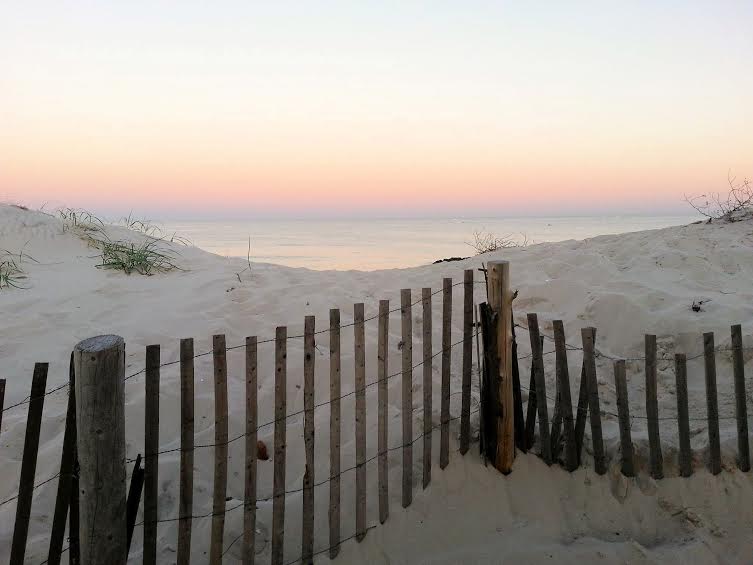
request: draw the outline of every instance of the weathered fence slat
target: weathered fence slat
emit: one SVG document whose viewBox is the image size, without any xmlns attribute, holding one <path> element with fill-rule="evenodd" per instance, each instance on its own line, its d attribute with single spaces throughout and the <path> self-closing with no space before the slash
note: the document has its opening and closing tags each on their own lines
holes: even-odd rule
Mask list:
<svg viewBox="0 0 753 565">
<path fill-rule="evenodd" d="M 451 278 L 443 278 L 443 285 L 442 343 L 441 388 L 441 406 L 440 423 L 441 427 L 440 448 L 440 468 L 445 469 L 449 461 L 449 433 L 450 411 L 450 382 L 451 360 L 451 346 L 452 292 L 453 284 Z"/>
<path fill-rule="evenodd" d="M 138 453 L 133 469 L 127 497 L 126 505 L 127 551 L 129 553 L 140 502 L 144 484 L 144 470 L 141 464 L 142 458 Z"/>
<path fill-rule="evenodd" d="M 314 416 L 315 396 L 314 386 L 315 368 L 315 316 L 306 316 L 304 322 L 304 436 L 306 463 L 303 481 L 302 524 L 302 563 L 309 563 L 313 558 L 314 532 L 314 493 L 315 471 L 314 464 L 315 442 Z"/>
<path fill-rule="evenodd" d="M 528 313 L 527 318 L 532 354 L 532 360 L 535 382 L 537 412 L 539 420 L 539 431 L 541 450 L 541 455 L 546 464 L 551 465 L 552 461 L 552 451 L 550 439 L 550 433 L 545 380 L 543 358 L 542 344 L 543 344 L 539 330 L 537 315 L 533 313 Z"/>
<path fill-rule="evenodd" d="M 227 485 L 228 434 L 228 401 L 227 378 L 226 342 L 225 335 L 214 335 L 213 340 L 213 358 L 215 405 L 215 424 L 214 451 L 215 457 L 213 495 L 213 511 L 211 532 L 210 565 L 219 565 L 222 561 Z"/>
<path fill-rule="evenodd" d="M 256 336 L 246 337 L 246 423 L 244 506 L 244 525 L 242 559 L 243 565 L 253 565 L 255 561 L 255 539 L 256 519 L 258 435 L 257 429 L 258 423 L 258 394 L 257 390 L 258 374 L 258 340 Z"/>
<path fill-rule="evenodd" d="M 72 481 L 74 470 L 76 446 L 75 441 L 76 437 L 75 430 L 76 423 L 75 416 L 75 374 L 73 360 L 73 353 L 71 353 L 69 368 L 69 395 L 60 468 L 48 557 L 48 565 L 58 565 L 60 561 L 64 539 L 66 521 L 70 504 Z M 2 408 L 2 403 L 0 399 L 0 411 Z"/>
<path fill-rule="evenodd" d="M 125 344 L 120 336 L 106 335 L 83 340 L 74 349 L 76 400 L 77 446 L 79 461 L 80 559 L 82 564 L 101 563 L 124 565 L 127 558 L 127 526 L 125 448 Z"/>
<path fill-rule="evenodd" d="M 412 468 L 413 464 L 412 451 L 412 335 L 411 289 L 402 289 L 401 294 L 402 366 L 402 430 L 403 434 L 402 459 L 402 507 L 408 507 L 412 501 Z"/>
<path fill-rule="evenodd" d="M 576 417 L 575 434 L 576 451 L 578 463 L 580 466 L 581 460 L 582 449 L 585 431 L 586 420 L 588 415 L 589 398 L 588 379 L 586 378 L 585 357 L 581 369 L 578 401 Z M 587 328 L 591 333 L 591 338 L 595 344 L 596 337 L 596 328 Z"/>
<path fill-rule="evenodd" d="M 460 453 L 464 455 L 468 451 L 470 440 L 470 414 L 471 392 L 472 355 L 474 275 L 473 269 L 466 269 L 464 273 L 463 344 L 462 375 L 461 404 L 460 449 Z"/>
<path fill-rule="evenodd" d="M 567 359 L 567 349 L 563 322 L 556 319 L 553 323 L 553 330 L 555 342 L 556 370 L 556 376 L 561 397 L 560 402 L 565 449 L 565 469 L 571 472 L 578 467 L 578 458 L 576 447 L 569 374 Z"/>
<path fill-rule="evenodd" d="M 29 404 L 21 470 L 11 552 L 10 563 L 17 564 L 22 564 L 24 560 L 28 530 L 30 520 L 40 433 L 48 368 L 48 363 L 36 363 L 34 369 Z"/>
<path fill-rule="evenodd" d="M 276 327 L 275 352 L 275 411 L 274 444 L 273 497 L 272 537 L 271 561 L 273 565 L 282 565 L 284 549 L 285 490 L 286 436 L 286 420 L 287 330 L 286 326 Z"/>
<path fill-rule="evenodd" d="M 626 375 L 626 368 L 624 360 L 618 360 L 614 362 L 614 372 L 618 411 L 620 439 L 621 443 L 622 474 L 627 477 L 631 477 L 635 476 L 634 462 L 634 453 L 631 435 L 629 408 L 629 402 L 627 390 Z"/>
<path fill-rule="evenodd" d="M 159 424 L 160 355 L 160 345 L 150 345 L 146 347 L 145 378 L 145 450 L 144 473 L 144 526 L 143 561 L 145 565 L 156 565 L 157 545 L 158 506 L 159 484 L 158 478 Z"/>
<path fill-rule="evenodd" d="M 585 328 L 581 331 L 584 354 L 584 363 L 586 371 L 586 379 L 588 380 L 589 418 L 591 425 L 591 429 L 594 458 L 594 464 L 596 473 L 601 475 L 605 474 L 607 470 L 602 436 L 600 404 L 595 362 L 595 346 L 593 338 L 595 331 L 589 328 Z"/>
<path fill-rule="evenodd" d="M 365 381 L 365 345 L 364 306 L 362 302 L 354 306 L 354 350 L 355 368 L 355 428 L 356 450 L 356 537 L 357 542 L 363 541 L 366 531 L 366 418 Z"/>
<path fill-rule="evenodd" d="M 432 371 L 432 311 L 431 288 L 422 288 L 423 325 L 423 337 L 422 341 L 423 351 L 423 464 L 423 489 L 427 487 L 431 480 L 432 431 L 432 382 L 433 378 Z"/>
<path fill-rule="evenodd" d="M 731 326 L 731 339 L 736 406 L 735 414 L 737 423 L 738 443 L 738 465 L 741 471 L 746 472 L 750 470 L 750 459 L 747 414 L 743 348 L 742 347 L 742 333 L 740 324 Z"/>
<path fill-rule="evenodd" d="M 718 406 L 717 395 L 715 353 L 714 336 L 713 332 L 703 333 L 705 365 L 705 375 L 708 425 L 709 443 L 709 469 L 712 474 L 719 474 L 721 471 L 721 463 Z"/>
<path fill-rule="evenodd" d="M 328 520 L 329 518 L 329 554 L 330 558 L 336 557 L 340 548 L 340 473 L 341 429 L 341 408 L 340 404 L 341 386 L 341 359 L 340 336 L 340 309 L 330 309 L 330 330 L 329 334 L 330 344 L 330 471 Z"/>
<path fill-rule="evenodd" d="M 479 440 L 480 451 L 485 464 L 491 460 L 496 467 L 498 443 L 497 439 L 499 414 L 501 407 L 498 396 L 499 392 L 498 382 L 500 377 L 497 341 L 498 337 L 498 315 L 487 302 L 479 304 L 484 349 L 484 357 L 482 382 L 480 387 Z"/>
<path fill-rule="evenodd" d="M 511 346 L 511 367 L 513 382 L 514 420 L 514 429 L 515 447 L 525 453 L 527 452 L 525 429 L 525 422 L 522 399 L 519 365 L 516 334 L 513 320 L 511 327 L 511 337 L 512 341 Z"/>
<path fill-rule="evenodd" d="M 181 438 L 179 500 L 179 512 L 177 558 L 177 565 L 186 565 L 190 564 L 193 500 L 194 444 L 194 342 L 192 338 L 188 338 L 180 340 L 180 375 L 181 409 Z"/>
<path fill-rule="evenodd" d="M 6 379 L 0 379 L 0 430 L 2 427 L 2 418 L 4 407 L 4 401 L 6 385 Z"/>
<path fill-rule="evenodd" d="M 512 296 L 510 290 L 510 278 L 509 261 L 493 261 L 488 264 L 488 275 L 487 286 L 489 305 L 497 315 L 497 356 L 499 364 L 498 400 L 500 405 L 497 420 L 497 443 L 495 467 L 504 474 L 511 472 L 515 456 L 514 413 L 514 400 L 513 396 L 511 331 L 512 327 Z"/>
<path fill-rule="evenodd" d="M 678 420 L 679 452 L 679 461 L 680 475 L 684 477 L 688 477 L 692 475 L 692 457 L 690 441 L 688 397 L 687 382 L 686 354 L 675 354 L 676 391 Z"/>
<path fill-rule="evenodd" d="M 379 305 L 378 339 L 377 358 L 378 398 L 378 478 L 379 500 L 379 519 L 381 523 L 385 522 L 389 514 L 388 473 L 388 378 L 388 358 L 389 312 L 389 300 L 380 300 Z"/>
<path fill-rule="evenodd" d="M 537 399 L 535 373 L 535 366 L 532 353 L 531 360 L 530 377 L 528 389 L 528 397 L 526 409 L 525 428 L 524 440 L 525 442 L 526 452 L 532 448 L 535 442 L 535 434 L 537 403 Z M 540 340 L 543 348 L 543 336 Z"/>
<path fill-rule="evenodd" d="M 646 408 L 650 451 L 649 455 L 651 476 L 655 479 L 663 479 L 663 458 L 661 448 L 659 431 L 657 387 L 657 374 L 656 367 L 657 363 L 656 342 L 656 335 L 645 335 L 645 350 Z"/>
</svg>

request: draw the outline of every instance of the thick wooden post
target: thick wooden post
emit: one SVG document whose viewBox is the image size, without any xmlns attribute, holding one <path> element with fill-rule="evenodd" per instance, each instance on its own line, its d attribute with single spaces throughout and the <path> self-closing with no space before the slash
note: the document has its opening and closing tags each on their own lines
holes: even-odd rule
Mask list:
<svg viewBox="0 0 753 565">
<path fill-rule="evenodd" d="M 74 349 L 77 439 L 79 464 L 79 531 L 81 563 L 85 565 L 99 563 L 125 565 L 127 557 L 127 535 L 124 390 L 125 366 L 125 346 L 123 338 L 111 334 L 83 340 Z"/>
<path fill-rule="evenodd" d="M 193 501 L 194 442 L 194 343 L 192 338 L 180 340 L 181 417 L 181 443 L 180 464 L 178 544 L 177 549 L 177 565 L 186 565 L 190 564 Z"/>
<path fill-rule="evenodd" d="M 514 432 L 514 406 L 512 372 L 511 327 L 512 321 L 512 296 L 510 288 L 509 261 L 492 261 L 487 264 L 488 276 L 488 293 L 489 305 L 497 315 L 497 356 L 499 360 L 499 372 L 500 378 L 498 392 L 501 416 L 497 422 L 497 445 L 495 467 L 504 474 L 511 471 L 515 455 Z"/>
<path fill-rule="evenodd" d="M 431 480 L 432 429 L 432 368 L 432 317 L 431 288 L 422 288 L 423 324 L 423 337 L 422 341 L 423 351 L 423 489 L 427 487 Z"/>
<path fill-rule="evenodd" d="M 750 470 L 750 460 L 748 430 L 746 396 L 743 350 L 742 347 L 742 334 L 740 325 L 732 325 L 731 331 L 734 383 L 736 403 L 736 415 L 738 438 L 738 465 L 741 471 L 746 472 Z"/>
<path fill-rule="evenodd" d="M 403 437 L 402 456 L 402 507 L 408 507 L 412 501 L 412 468 L 413 464 L 412 451 L 412 356 L 412 325 L 411 302 L 411 289 L 401 289 L 401 318 L 402 340 L 402 433 Z"/>
<path fill-rule="evenodd" d="M 692 476 L 692 457 L 690 441 L 688 397 L 687 385 L 686 354 L 676 354 L 675 357 L 677 409 L 678 415 L 679 457 L 680 476 L 687 477 Z"/>
<path fill-rule="evenodd" d="M 157 532 L 159 484 L 158 475 L 159 427 L 159 399 L 160 377 L 160 345 L 151 345 L 146 347 L 145 378 L 145 431 L 144 492 L 144 527 L 143 560 L 144 565 L 156 565 L 157 559 Z"/>
<path fill-rule="evenodd" d="M 244 511 L 244 526 L 242 560 L 243 565 L 253 565 L 255 561 L 255 535 L 257 491 L 257 458 L 258 454 L 257 435 L 258 417 L 257 413 L 258 397 L 257 387 L 258 375 L 258 341 L 256 336 L 246 337 L 246 431 L 245 464 Z"/>
<path fill-rule="evenodd" d="M 277 327 L 275 343 L 275 404 L 273 494 L 272 538 L 271 559 L 272 565 L 282 565 L 284 554 L 285 487 L 286 447 L 286 420 L 287 332 L 287 327 Z"/>
<path fill-rule="evenodd" d="M 48 367 L 48 363 L 36 363 L 33 374 L 25 438 L 14 529 L 10 563 L 15 564 L 23 564 L 24 560 L 28 530 L 30 520 L 36 467 L 42 416 Z"/>
<path fill-rule="evenodd" d="M 703 334 L 705 361 L 705 381 L 706 387 L 707 409 L 709 444 L 709 469 L 712 474 L 719 474 L 721 470 L 720 440 L 716 377 L 715 349 L 713 332 L 709 332 Z"/>
<path fill-rule="evenodd" d="M 646 409 L 648 428 L 650 453 L 649 451 L 651 477 L 655 479 L 663 479 L 663 460 L 660 441 L 659 431 L 658 410 L 656 356 L 656 335 L 645 335 L 645 356 L 646 400 Z"/>
<path fill-rule="evenodd" d="M 315 316 L 306 316 L 304 323 L 304 436 L 306 463 L 303 481 L 302 526 L 302 561 L 305 565 L 313 560 L 314 542 L 314 491 L 315 473 L 314 464 L 315 442 L 314 415 L 315 397 L 314 385 L 315 369 Z"/>
<path fill-rule="evenodd" d="M 444 469 L 449 461 L 449 433 L 450 411 L 450 384 L 451 362 L 451 349 L 452 290 L 453 286 L 452 278 L 443 278 L 443 285 L 442 343 L 441 382 L 441 408 L 440 421 L 441 425 L 440 440 L 440 469 Z"/>
<path fill-rule="evenodd" d="M 629 401 L 627 393 L 626 374 L 625 360 L 618 360 L 614 362 L 614 373 L 617 398 L 619 426 L 621 444 L 622 466 L 622 474 L 627 477 L 632 477 L 635 475 L 634 464 L 634 454 L 631 436 L 629 409 Z"/>
<path fill-rule="evenodd" d="M 210 558 L 210 565 L 219 565 L 222 561 L 227 487 L 228 429 L 227 363 L 226 358 L 226 340 L 224 335 L 214 335 L 213 340 L 213 358 L 215 405 L 215 424 L 214 451 L 215 457 L 213 495 L 213 509 L 211 533 Z"/>
<path fill-rule="evenodd" d="M 365 338 L 364 315 L 364 303 L 354 304 L 354 342 L 355 380 L 354 384 L 355 396 L 355 429 L 356 451 L 356 539 L 359 543 L 365 537 L 366 529 L 366 426 L 365 373 Z"/>
<path fill-rule="evenodd" d="M 329 521 L 329 555 L 331 559 L 338 555 L 340 547 L 340 498 L 341 419 L 341 407 L 340 403 L 341 387 L 340 309 L 330 309 L 330 316 L 330 464 L 329 501 L 328 517 Z"/>
<path fill-rule="evenodd" d="M 388 358 L 389 352 L 388 347 L 389 325 L 389 300 L 380 300 L 379 309 L 377 362 L 378 394 L 378 468 L 379 502 L 379 518 L 381 523 L 385 522 L 389 514 L 388 477 L 388 384 L 387 380 L 388 374 Z"/>
</svg>

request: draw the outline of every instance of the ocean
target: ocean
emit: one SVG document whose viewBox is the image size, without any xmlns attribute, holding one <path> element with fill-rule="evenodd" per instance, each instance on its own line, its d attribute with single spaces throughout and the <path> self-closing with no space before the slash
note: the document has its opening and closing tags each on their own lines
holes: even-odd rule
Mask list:
<svg viewBox="0 0 753 565">
<path fill-rule="evenodd" d="M 426 264 L 448 257 L 467 257 L 476 253 L 471 246 L 476 231 L 530 243 L 553 242 L 688 224 L 701 218 L 694 215 L 677 216 L 600 216 L 578 217 L 493 218 L 306 220 L 193 221 L 166 221 L 161 223 L 166 234 L 177 234 L 199 247 L 219 255 L 246 257 L 250 250 L 251 260 L 319 270 L 371 270 L 412 267 Z"/>
</svg>

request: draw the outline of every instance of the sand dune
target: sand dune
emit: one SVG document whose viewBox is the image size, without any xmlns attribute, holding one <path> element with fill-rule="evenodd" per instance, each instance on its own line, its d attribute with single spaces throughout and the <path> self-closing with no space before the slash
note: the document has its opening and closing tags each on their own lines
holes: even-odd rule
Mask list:
<svg viewBox="0 0 753 565">
<path fill-rule="evenodd" d="M 425 285 L 440 290 L 443 276 L 462 281 L 462 271 L 492 259 L 509 259 L 513 286 L 521 292 L 514 304 L 517 322 L 525 323 L 525 312 L 537 312 L 543 331 L 551 335 L 551 320 L 563 319 L 569 343 L 579 345 L 581 327 L 596 326 L 598 350 L 614 357 L 641 357 L 644 333 L 657 334 L 660 356 L 702 353 L 702 332 L 715 331 L 721 348 L 729 344 L 729 325 L 742 323 L 745 347 L 753 347 L 753 220 L 729 224 L 703 224 L 511 249 L 458 262 L 375 272 L 310 271 L 254 262 L 249 273 L 245 259 L 220 257 L 192 247 L 167 243 L 182 270 L 148 277 L 98 269 L 97 252 L 53 216 L 3 205 L 0 209 L 0 249 L 26 253 L 24 289 L 1 289 L 0 375 L 7 379 L 6 407 L 28 396 L 34 361 L 49 361 L 48 390 L 67 381 L 69 352 L 79 340 L 106 332 L 124 336 L 127 346 L 127 375 L 143 369 L 145 345 L 161 344 L 163 361 L 177 360 L 179 338 L 195 337 L 197 352 L 211 350 L 211 335 L 225 332 L 229 346 L 241 344 L 245 336 L 274 337 L 275 326 L 288 325 L 290 334 L 302 333 L 304 314 L 316 315 L 318 330 L 327 326 L 329 308 L 340 307 L 344 324 L 352 320 L 354 302 L 365 302 L 367 317 L 376 314 L 379 298 L 399 306 L 399 289 L 411 287 L 415 301 Z M 734 419 L 721 420 L 723 474 L 714 478 L 703 469 L 707 442 L 702 358 L 689 362 L 690 414 L 696 472 L 691 479 L 676 478 L 677 424 L 663 420 L 661 429 L 666 479 L 656 482 L 646 475 L 648 445 L 644 421 L 635 419 L 632 428 L 641 474 L 633 480 L 619 474 L 619 438 L 616 418 L 607 415 L 602 425 L 611 469 L 605 477 L 596 476 L 587 454 L 585 467 L 572 474 L 548 468 L 533 455 L 517 457 L 514 473 L 505 478 L 479 461 L 475 444 L 464 458 L 454 453 L 448 470 L 435 472 L 430 489 L 420 492 L 417 454 L 414 505 L 404 511 L 399 504 L 399 452 L 390 456 L 392 509 L 388 523 L 369 532 L 363 543 L 347 542 L 337 562 L 410 563 L 588 562 L 623 563 L 749 563 L 753 536 L 753 480 L 735 469 L 736 431 Z M 0 435 L 0 501 L 16 494 L 25 427 L 26 405 L 4 413 Z M 41 481 L 58 471 L 67 398 L 64 391 L 46 397 L 36 480 Z M 56 485 L 54 481 L 35 491 L 27 563 L 40 563 L 46 556 Z M 162 369 L 160 445 L 179 446 L 179 390 L 176 366 Z M 196 442 L 213 439 L 213 397 L 210 356 L 196 359 Z M 127 455 L 143 451 L 143 375 L 126 384 Z M 229 353 L 230 437 L 243 430 L 243 352 Z M 178 453 L 160 457 L 160 517 L 176 517 Z M 272 419 L 274 386 L 273 349 L 260 345 L 259 422 Z M 212 449 L 196 453 L 195 513 L 211 511 Z M 303 443 L 300 417 L 288 422 L 288 488 L 300 487 L 303 471 Z M 290 411 L 302 408 L 302 342 L 288 343 L 288 406 Z M 717 357 L 720 415 L 735 414 L 729 353 Z M 287 502 L 286 561 L 300 553 L 300 497 L 292 496 Z M 676 414 L 673 363 L 659 362 L 659 407 L 662 415 Z M 628 361 L 628 384 L 632 413 L 645 414 L 643 363 Z M 612 361 L 602 356 L 597 363 L 602 409 L 616 413 Z M 328 476 L 328 411 L 317 409 L 317 478 Z M 243 500 L 243 445 L 230 445 L 229 492 L 234 501 Z M 327 334 L 318 337 L 316 401 L 328 398 Z M 16 503 L 0 506 L 0 561 L 8 559 Z M 352 397 L 343 402 L 343 462 L 346 467 L 354 462 Z M 316 489 L 316 549 L 327 545 L 327 486 Z M 268 559 L 272 503 L 259 503 L 258 550 L 263 563 Z M 159 525 L 160 562 L 174 562 L 178 526 L 171 522 Z M 353 476 L 343 478 L 343 536 L 349 536 L 354 526 Z M 210 520 L 194 521 L 194 563 L 207 561 Z M 343 393 L 353 389 L 353 333 L 343 330 Z M 390 433 L 393 444 L 400 434 L 400 382 L 390 383 Z M 376 391 L 367 393 L 368 456 L 376 452 Z M 400 368 L 400 314 L 391 316 L 389 367 Z M 376 324 L 367 324 L 367 383 L 376 380 Z M 367 468 L 369 522 L 377 522 L 376 465 Z M 227 514 L 225 545 L 242 532 L 242 512 Z M 271 494 L 271 461 L 259 467 L 259 497 Z M 453 341 L 461 338 L 461 288 L 455 287 Z M 575 399 L 582 358 L 575 350 L 568 358 Z M 137 241 L 147 236 L 121 228 L 105 228 L 111 238 Z M 460 391 L 460 350 L 453 353 L 452 391 Z M 434 350 L 440 343 L 440 296 L 434 301 Z M 548 389 L 554 390 L 554 355 L 545 357 Z M 414 393 L 414 431 L 421 428 L 420 394 Z M 141 531 L 136 531 L 131 558 L 140 562 Z M 421 313 L 414 307 L 414 339 L 420 344 Z M 525 332 L 518 335 L 521 356 L 530 350 Z M 227 553 L 226 562 L 238 562 L 238 543 Z M 258 436 L 271 445 L 273 427 L 266 427 Z M 435 364 L 435 404 L 438 408 L 439 364 Z M 452 395 L 453 415 L 459 412 L 460 395 Z M 483 285 L 476 285 L 476 302 L 484 301 Z M 693 301 L 705 301 L 700 312 L 691 310 Z M 521 373 L 527 381 L 528 362 L 521 362 Z M 479 398 L 474 366 L 474 399 Z M 745 355 L 748 373 L 753 351 Z M 421 391 L 418 373 L 413 387 Z M 748 377 L 749 402 L 753 385 Z"/>
</svg>

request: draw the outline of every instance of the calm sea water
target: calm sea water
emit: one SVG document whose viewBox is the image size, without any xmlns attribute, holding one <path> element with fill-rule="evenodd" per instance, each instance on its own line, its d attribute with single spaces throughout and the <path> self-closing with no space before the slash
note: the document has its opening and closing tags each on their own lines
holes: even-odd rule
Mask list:
<svg viewBox="0 0 753 565">
<path fill-rule="evenodd" d="M 474 232 L 480 231 L 521 240 L 524 236 L 532 243 L 550 242 L 681 225 L 696 221 L 698 216 L 626 216 L 523 218 L 312 220 L 186 221 L 163 222 L 165 231 L 183 236 L 199 247 L 220 255 L 246 257 L 250 238 L 252 260 L 320 270 L 331 269 L 347 269 L 370 270 L 418 266 L 453 256 L 470 256 L 475 252 L 468 244 L 474 240 Z"/>
</svg>

